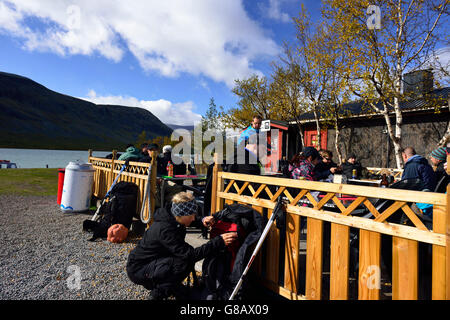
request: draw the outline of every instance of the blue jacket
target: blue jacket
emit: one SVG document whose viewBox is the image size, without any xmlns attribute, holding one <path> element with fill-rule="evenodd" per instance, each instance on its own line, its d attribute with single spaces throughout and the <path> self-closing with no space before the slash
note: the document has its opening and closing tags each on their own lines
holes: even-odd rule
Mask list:
<svg viewBox="0 0 450 320">
<path fill-rule="evenodd" d="M 248 141 L 252 135 L 257 134 L 259 134 L 259 129 L 257 129 L 253 128 L 251 125 L 241 133 L 237 143 L 237 145 L 241 145 L 239 144 L 244 141 Z"/>
<path fill-rule="evenodd" d="M 419 155 L 414 155 L 405 163 L 404 170 L 401 180 L 412 179 L 417 179 L 417 178 L 422 180 L 424 184 L 424 188 L 428 189 L 433 192 L 436 186 L 436 178 L 435 173 L 425 158 Z"/>
</svg>

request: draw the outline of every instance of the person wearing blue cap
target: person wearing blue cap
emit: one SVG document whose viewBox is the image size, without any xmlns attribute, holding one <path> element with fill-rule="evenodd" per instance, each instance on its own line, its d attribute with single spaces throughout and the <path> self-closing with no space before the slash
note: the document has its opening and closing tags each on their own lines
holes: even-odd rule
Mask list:
<svg viewBox="0 0 450 320">
<path fill-rule="evenodd" d="M 142 286 L 151 291 L 149 299 L 154 300 L 161 300 L 173 295 L 177 299 L 185 299 L 187 294 L 187 288 L 183 286 L 182 282 L 194 268 L 196 262 L 219 252 L 234 241 L 237 237 L 236 233 L 225 233 L 212 239 L 200 247 L 194 248 L 185 241 L 186 228 L 196 220 L 201 223 L 197 215 L 199 208 L 194 196 L 187 192 L 180 192 L 174 196 L 170 205 L 155 212 L 154 221 L 145 233 L 143 237 L 129 255 L 126 268 L 129 279 L 134 283 Z"/>
<path fill-rule="evenodd" d="M 448 176 L 444 167 L 444 163 L 446 162 L 447 156 L 446 148 L 442 147 L 441 147 L 434 150 L 430 153 L 430 160 L 435 170 L 436 180 L 438 184 L 443 178 Z"/>
</svg>

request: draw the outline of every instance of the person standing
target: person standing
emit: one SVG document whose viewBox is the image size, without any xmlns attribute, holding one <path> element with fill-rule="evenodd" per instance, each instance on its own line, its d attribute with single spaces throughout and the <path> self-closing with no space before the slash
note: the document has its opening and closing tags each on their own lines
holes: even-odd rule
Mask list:
<svg viewBox="0 0 450 320">
<path fill-rule="evenodd" d="M 241 133 L 238 140 L 237 145 L 239 146 L 243 141 L 247 141 L 251 138 L 250 137 L 256 134 L 257 138 L 260 131 L 260 130 L 262 122 L 262 117 L 258 115 L 253 116 L 253 121 L 250 126 Z M 255 142 L 258 144 L 258 141 Z"/>
</svg>

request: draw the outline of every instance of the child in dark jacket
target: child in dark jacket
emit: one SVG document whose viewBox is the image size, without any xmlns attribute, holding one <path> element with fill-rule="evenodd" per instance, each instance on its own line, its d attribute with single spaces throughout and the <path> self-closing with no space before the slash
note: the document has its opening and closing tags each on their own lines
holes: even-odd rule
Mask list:
<svg viewBox="0 0 450 320">
<path fill-rule="evenodd" d="M 185 242 L 186 228 L 195 220 L 198 207 L 192 194 L 181 192 L 173 198 L 171 207 L 161 208 L 156 211 L 154 222 L 145 233 L 143 237 L 129 255 L 126 268 L 128 276 L 133 283 L 143 286 L 147 289 L 151 290 L 150 299 L 158 300 L 173 295 L 177 298 L 182 298 L 186 291 L 182 284 L 182 282 L 194 268 L 195 262 L 215 253 L 232 243 L 237 236 L 235 233 L 227 233 L 212 239 L 198 248 L 194 248 Z"/>
</svg>

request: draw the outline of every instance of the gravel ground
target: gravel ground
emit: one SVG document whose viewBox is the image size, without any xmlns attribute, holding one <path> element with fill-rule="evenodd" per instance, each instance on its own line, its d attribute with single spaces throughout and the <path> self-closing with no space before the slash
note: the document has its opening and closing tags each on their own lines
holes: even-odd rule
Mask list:
<svg viewBox="0 0 450 320">
<path fill-rule="evenodd" d="M 128 278 L 125 270 L 128 254 L 140 239 L 140 235 L 130 232 L 127 242 L 120 244 L 113 244 L 105 240 L 94 242 L 89 241 L 91 234 L 82 231 L 83 220 L 90 218 L 91 214 L 72 214 L 62 213 L 57 205 L 55 196 L 24 196 L 0 195 L 0 244 L 2 249 L 0 253 L 0 299 L 5 300 L 139 300 L 147 299 L 149 291 L 132 283 Z"/>
</svg>

